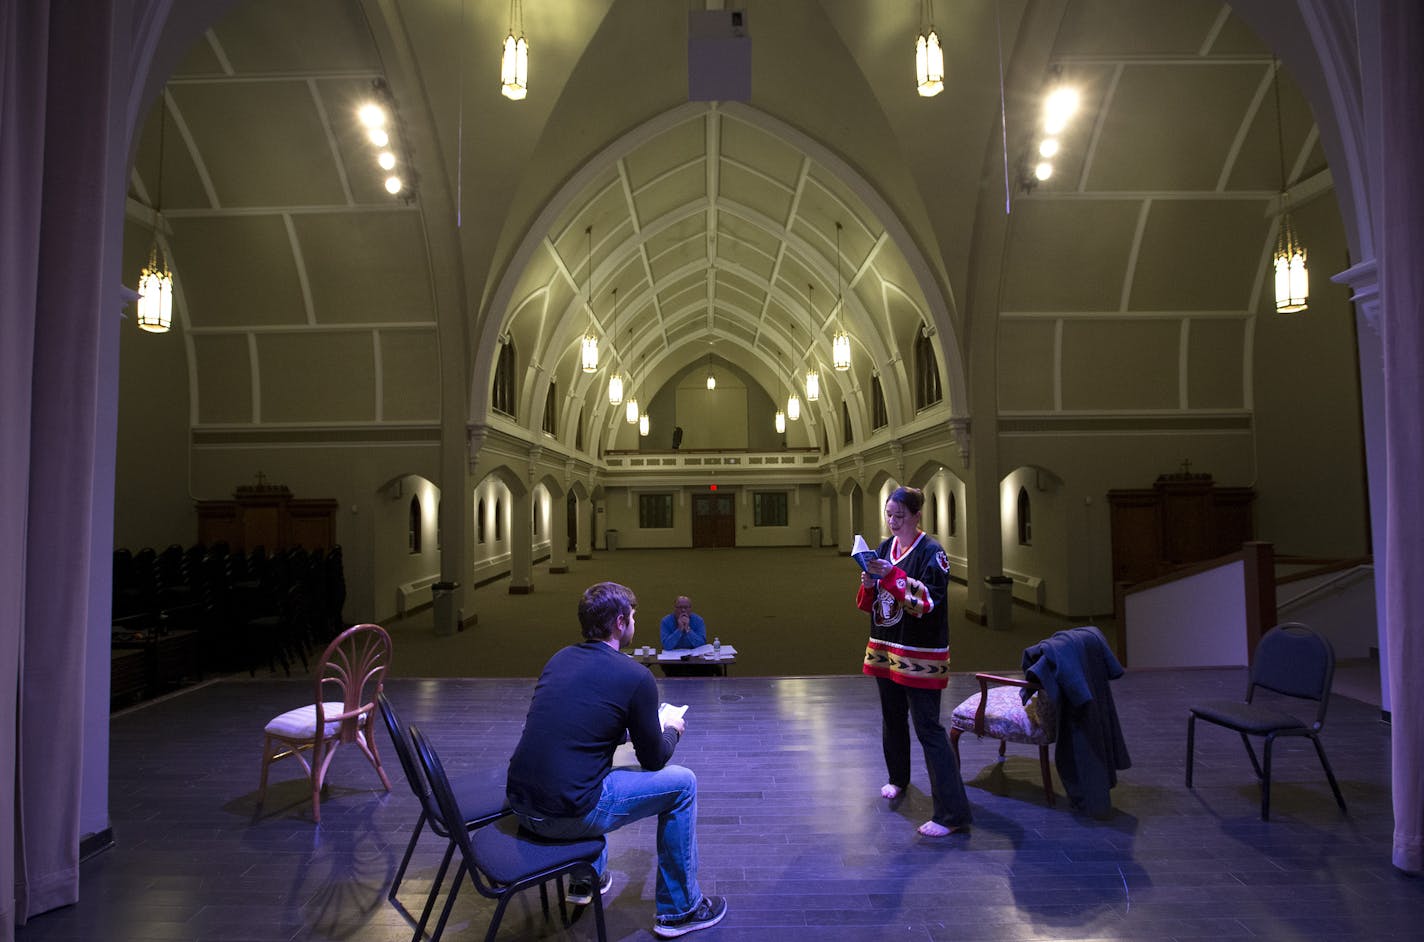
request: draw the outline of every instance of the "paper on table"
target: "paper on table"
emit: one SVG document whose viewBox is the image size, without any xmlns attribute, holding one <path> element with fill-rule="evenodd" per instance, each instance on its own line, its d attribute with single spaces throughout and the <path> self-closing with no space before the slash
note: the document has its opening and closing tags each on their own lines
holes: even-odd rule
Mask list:
<svg viewBox="0 0 1424 942">
<path fill-rule="evenodd" d="M 854 540 L 851 554 L 856 560 L 863 571 L 867 571 L 869 562 L 877 558 L 876 552 L 870 549 L 863 538 L 860 534 L 856 534 Z"/>
<path fill-rule="evenodd" d="M 659 662 L 678 661 L 686 659 L 714 659 L 714 647 L 710 644 L 706 644 L 690 649 L 665 649 L 659 652 L 658 657 Z M 724 659 L 736 656 L 737 650 L 730 644 L 722 643 L 720 657 Z"/>
<path fill-rule="evenodd" d="M 665 702 L 660 704 L 658 713 L 660 725 L 660 729 L 665 729 L 669 719 L 682 719 L 688 709 L 688 705 L 675 706 Z"/>
</svg>

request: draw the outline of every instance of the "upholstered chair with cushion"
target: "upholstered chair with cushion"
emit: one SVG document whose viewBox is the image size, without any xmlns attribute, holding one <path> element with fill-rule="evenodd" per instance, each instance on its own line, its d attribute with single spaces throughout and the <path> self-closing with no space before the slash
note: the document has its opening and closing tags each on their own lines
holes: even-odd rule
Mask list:
<svg viewBox="0 0 1424 942">
<path fill-rule="evenodd" d="M 356 745 L 370 761 L 386 791 L 392 788 L 380 760 L 373 731 L 373 721 L 392 651 L 391 639 L 382 627 L 365 623 L 346 630 L 329 644 L 314 674 L 314 701 L 273 718 L 266 726 L 258 805 L 264 801 L 270 764 L 292 756 L 302 764 L 311 785 L 314 821 L 320 822 L 320 799 L 328 767 L 338 747 L 345 742 Z"/>
<path fill-rule="evenodd" d="M 979 738 L 988 737 L 999 740 L 999 759 L 1004 760 L 1008 742 L 1038 747 L 1045 796 L 1048 804 L 1054 805 L 1055 799 L 1049 762 L 1049 746 L 1055 742 L 1059 725 L 1056 707 L 1037 684 L 1031 681 L 979 672 L 976 676 L 981 691 L 961 702 L 953 711 L 950 726 L 951 741 L 958 756 L 960 736 L 965 732 L 972 732 Z M 1026 690 L 1029 700 L 1024 700 Z"/>
</svg>

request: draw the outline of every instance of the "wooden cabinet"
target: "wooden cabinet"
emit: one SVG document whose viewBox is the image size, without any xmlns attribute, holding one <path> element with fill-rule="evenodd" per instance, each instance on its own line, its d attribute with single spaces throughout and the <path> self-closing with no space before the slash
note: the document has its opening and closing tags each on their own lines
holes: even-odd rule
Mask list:
<svg viewBox="0 0 1424 942">
<path fill-rule="evenodd" d="M 1177 567 L 1237 551 L 1243 543 L 1254 539 L 1253 489 L 1245 487 L 1218 487 L 1209 474 L 1184 473 L 1160 476 L 1151 488 L 1112 490 L 1106 495 L 1110 506 L 1113 580 L 1119 583 L 1135 583 L 1157 577 Z"/>
<path fill-rule="evenodd" d="M 300 546 L 306 550 L 328 549 L 336 545 L 335 532 L 337 501 L 329 498 L 296 499 L 285 486 L 261 483 L 237 488 L 232 501 L 198 501 L 198 543 L 209 546 L 223 541 L 233 549 L 247 551 L 259 546 L 273 552 Z"/>
</svg>

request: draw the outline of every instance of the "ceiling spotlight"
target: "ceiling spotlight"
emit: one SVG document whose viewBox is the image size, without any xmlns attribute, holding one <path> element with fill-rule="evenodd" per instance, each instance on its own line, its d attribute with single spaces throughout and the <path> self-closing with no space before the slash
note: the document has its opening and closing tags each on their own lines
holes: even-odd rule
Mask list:
<svg viewBox="0 0 1424 942">
<path fill-rule="evenodd" d="M 373 103 L 368 103 L 359 108 L 358 117 L 362 124 L 368 128 L 383 128 L 387 120 L 385 111 L 380 105 Z"/>
<path fill-rule="evenodd" d="M 1046 181 L 1051 178 L 1053 171 L 1053 165 L 1046 160 L 1037 164 L 1034 171 L 1035 178 L 1039 181 Z"/>
<path fill-rule="evenodd" d="M 384 185 L 387 192 L 393 195 L 399 194 L 403 187 L 403 183 L 399 176 L 391 175 L 386 178 Z"/>
<path fill-rule="evenodd" d="M 389 136 L 386 130 L 381 127 L 368 129 L 368 140 L 375 146 L 379 148 L 385 148 L 389 143 Z"/>
<path fill-rule="evenodd" d="M 1044 130 L 1052 136 L 1061 132 L 1078 107 L 1079 99 L 1078 92 L 1071 88 L 1059 86 L 1046 97 L 1044 109 Z"/>
<path fill-rule="evenodd" d="M 1039 155 L 1045 158 L 1052 158 L 1059 152 L 1060 146 L 1058 140 L 1054 138 L 1046 138 L 1039 144 Z"/>
<path fill-rule="evenodd" d="M 385 170 L 391 170 L 395 167 L 396 161 L 394 154 L 389 151 L 382 151 L 378 156 L 378 163 L 381 168 Z"/>
</svg>

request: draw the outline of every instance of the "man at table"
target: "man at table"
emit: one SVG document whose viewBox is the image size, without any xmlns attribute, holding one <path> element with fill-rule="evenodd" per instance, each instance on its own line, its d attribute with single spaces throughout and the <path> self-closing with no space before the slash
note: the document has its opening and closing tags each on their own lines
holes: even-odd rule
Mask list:
<svg viewBox="0 0 1424 942">
<path fill-rule="evenodd" d="M 707 643 L 706 627 L 703 619 L 692 611 L 692 604 L 688 596 L 678 596 L 675 601 L 673 611 L 662 618 L 660 625 L 661 642 L 663 650 L 694 649 Z"/>
</svg>

